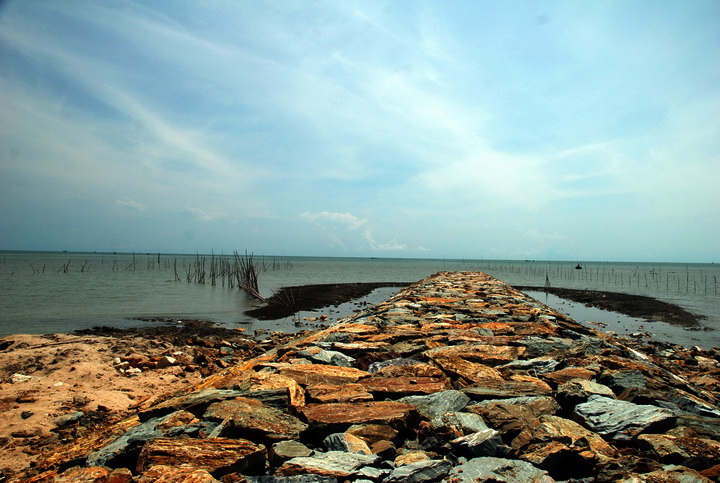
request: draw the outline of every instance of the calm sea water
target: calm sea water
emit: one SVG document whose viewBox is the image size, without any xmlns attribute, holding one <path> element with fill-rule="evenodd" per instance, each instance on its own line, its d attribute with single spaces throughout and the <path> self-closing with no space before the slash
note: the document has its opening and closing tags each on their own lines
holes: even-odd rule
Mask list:
<svg viewBox="0 0 720 483">
<path fill-rule="evenodd" d="M 139 318 L 162 317 L 177 319 L 192 318 L 211 320 L 232 328 L 283 330 L 299 330 L 307 320 L 325 313 L 331 321 L 351 313 L 366 303 L 375 303 L 391 296 L 398 288 L 379 289 L 364 300 L 326 309 L 317 313 L 301 313 L 297 325 L 291 320 L 261 322 L 246 316 L 243 312 L 259 304 L 236 287 L 232 289 L 221 276 L 213 286 L 210 276 L 212 261 L 218 262 L 222 255 L 126 254 L 99 253 L 0 252 L 0 334 L 66 332 L 101 325 L 124 327 L 149 325 Z M 720 266 L 714 264 L 628 263 L 582 262 L 583 270 L 575 270 L 575 262 L 359 258 L 271 257 L 254 256 L 254 263 L 260 267 L 259 282 L 261 294 L 267 297 L 283 286 L 324 283 L 369 282 L 414 282 L 442 270 L 481 270 L 512 285 L 544 285 L 547 279 L 555 287 L 585 288 L 643 294 L 677 304 L 694 313 L 702 315 L 708 331 L 687 331 L 656 322 L 652 323 L 624 318 L 609 312 L 591 311 L 583 306 L 540 294 L 532 295 L 579 320 L 593 320 L 609 324 L 608 328 L 617 332 L 634 331 L 643 326 L 659 339 L 704 347 L 720 346 L 720 297 L 717 292 Z M 187 282 L 188 275 L 195 280 L 197 264 L 204 264 L 205 283 Z"/>
</svg>

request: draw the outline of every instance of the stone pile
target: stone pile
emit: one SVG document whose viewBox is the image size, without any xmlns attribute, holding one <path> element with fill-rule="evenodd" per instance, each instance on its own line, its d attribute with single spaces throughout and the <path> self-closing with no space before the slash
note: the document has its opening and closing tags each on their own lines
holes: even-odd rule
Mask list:
<svg viewBox="0 0 720 483">
<path fill-rule="evenodd" d="M 41 461 L 43 472 L 25 481 L 170 482 L 404 482 L 717 481 L 720 474 L 720 410 L 718 406 L 719 352 L 657 344 L 643 347 L 630 340 L 612 338 L 585 327 L 495 279 L 478 272 L 442 272 L 414 284 L 387 301 L 344 319 L 332 327 L 302 337 L 208 377 L 193 390 L 139 409 L 136 416 L 76 441 Z"/>
</svg>

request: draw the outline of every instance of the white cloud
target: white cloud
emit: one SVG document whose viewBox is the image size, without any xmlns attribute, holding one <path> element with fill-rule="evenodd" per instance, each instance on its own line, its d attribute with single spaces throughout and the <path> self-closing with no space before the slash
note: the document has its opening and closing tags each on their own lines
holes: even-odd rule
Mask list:
<svg viewBox="0 0 720 483">
<path fill-rule="evenodd" d="M 116 200 L 116 203 L 121 206 L 127 207 L 142 212 L 147 211 L 147 206 L 144 205 L 136 201 L 130 199 L 124 198 L 126 199 L 120 199 Z"/>
</svg>

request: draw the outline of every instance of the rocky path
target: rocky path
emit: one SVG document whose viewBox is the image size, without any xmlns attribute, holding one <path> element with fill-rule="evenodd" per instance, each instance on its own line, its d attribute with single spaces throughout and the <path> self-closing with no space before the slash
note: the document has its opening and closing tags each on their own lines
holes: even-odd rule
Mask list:
<svg viewBox="0 0 720 483">
<path fill-rule="evenodd" d="M 171 482 L 399 482 L 716 481 L 720 472 L 719 352 L 659 344 L 642 346 L 588 329 L 495 279 L 478 272 L 442 272 L 410 286 L 391 299 L 356 314 L 327 329 L 300 337 L 208 376 L 183 392 L 137 405 L 136 415 L 92 431 L 43 455 L 33 469 L 13 477 L 21 481 Z"/>
</svg>

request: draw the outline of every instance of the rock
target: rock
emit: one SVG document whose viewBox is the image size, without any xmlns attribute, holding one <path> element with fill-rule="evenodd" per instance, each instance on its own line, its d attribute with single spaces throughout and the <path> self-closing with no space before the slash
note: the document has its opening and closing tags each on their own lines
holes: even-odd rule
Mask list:
<svg viewBox="0 0 720 483">
<path fill-rule="evenodd" d="M 276 475 L 281 476 L 287 476 L 309 474 L 314 474 L 326 476 L 331 476 L 339 478 L 346 478 L 351 476 L 364 466 L 371 466 L 379 462 L 380 458 L 376 455 L 364 455 L 334 451 L 323 453 L 318 453 L 309 457 L 300 457 L 294 458 L 286 462 L 276 471 Z"/>
<path fill-rule="evenodd" d="M 286 461 L 296 457 L 307 457 L 312 455 L 313 451 L 303 444 L 297 441 L 285 440 L 287 441 L 281 441 L 273 444 L 269 451 L 269 461 L 275 466 L 279 466 Z"/>
<path fill-rule="evenodd" d="M 366 401 L 373 401 L 373 396 L 363 384 L 355 383 L 337 385 L 319 384 L 306 387 L 306 394 L 310 402 L 327 403 L 346 403 Z"/>
<path fill-rule="evenodd" d="M 156 369 L 160 369 L 172 366 L 177 364 L 177 359 L 174 358 L 169 356 L 163 356 L 159 358 L 159 359 L 156 363 Z"/>
<path fill-rule="evenodd" d="M 248 397 L 255 397 L 252 395 L 263 391 L 280 390 L 286 390 L 291 408 L 297 408 L 305 405 L 305 392 L 301 386 L 292 378 L 269 372 L 264 372 L 244 371 L 236 378 L 229 382 L 234 388 L 242 393 L 241 395 Z"/>
<path fill-rule="evenodd" d="M 248 483 L 339 483 L 337 477 L 306 474 L 307 475 L 287 476 L 272 476 L 268 475 L 256 476 L 244 476 L 245 481 Z"/>
<path fill-rule="evenodd" d="M 255 472 L 263 469 L 266 462 L 266 447 L 241 439 L 217 438 L 194 439 L 157 438 L 146 443 L 143 447 L 138 458 L 137 471 L 142 474 L 154 465 L 179 466 L 188 461 L 192 461 L 194 468 L 206 470 L 216 478 L 231 473 Z"/>
<path fill-rule="evenodd" d="M 598 382 L 599 382 L 611 388 L 617 396 L 630 387 L 643 388 L 647 387 L 645 376 L 638 370 L 615 370 L 602 373 L 598 378 Z"/>
<path fill-rule="evenodd" d="M 646 405 L 638 405 L 630 402 L 617 400 L 602 396 L 593 395 L 586 402 L 576 406 L 573 412 L 573 419 L 593 431 L 601 435 L 606 439 L 617 441 L 628 441 L 640 434 L 658 432 L 674 427 L 678 418 L 669 410 Z"/>
<path fill-rule="evenodd" d="M 151 407 L 140 411 L 138 415 L 142 421 L 146 421 L 155 418 L 169 414 L 178 410 L 185 410 L 199 416 L 203 414 L 208 406 L 214 402 L 242 396 L 244 394 L 239 391 L 223 389 L 212 389 L 210 390 L 200 391 L 173 397 Z"/>
<path fill-rule="evenodd" d="M 378 396 L 379 398 L 386 397 L 396 397 L 409 395 L 428 394 L 432 394 L 450 389 L 449 380 L 430 377 L 426 377 L 402 376 L 400 377 L 372 377 L 360 380 L 359 382 L 368 392 Z"/>
<path fill-rule="evenodd" d="M 559 363 L 555 360 L 549 357 L 540 357 L 526 360 L 515 360 L 501 366 L 499 368 L 517 371 L 530 371 L 537 374 L 543 374 L 553 372 L 555 368 Z"/>
<path fill-rule="evenodd" d="M 586 402 L 590 396 L 597 395 L 614 398 L 615 396 L 612 390 L 606 386 L 592 381 L 579 379 L 574 379 L 559 386 L 556 393 L 556 400 L 565 408 L 570 410 L 579 404 Z"/>
<path fill-rule="evenodd" d="M 163 432 L 157 428 L 158 424 L 162 423 L 169 415 L 162 418 L 154 418 L 131 428 L 118 438 L 100 449 L 90 454 L 87 458 L 87 466 L 101 466 L 114 467 L 116 461 L 121 462 L 133 457 L 133 453 L 137 454 L 138 448 L 147 441 L 164 436 Z"/>
<path fill-rule="evenodd" d="M 443 414 L 462 410 L 469 402 L 470 398 L 461 391 L 453 390 L 449 390 L 425 396 L 408 396 L 399 400 L 402 402 L 412 404 L 421 415 L 432 421 L 441 418 Z"/>
<path fill-rule="evenodd" d="M 307 429 L 307 425 L 295 417 L 277 409 L 267 407 L 257 400 L 240 397 L 214 403 L 210 405 L 204 415 L 204 419 L 220 422 L 225 422 L 225 435 L 229 436 L 236 435 L 270 443 L 280 440 L 299 439 L 301 433 Z"/>
<path fill-rule="evenodd" d="M 381 441 L 387 441 L 394 442 L 399 433 L 398 431 L 391 426 L 386 424 L 357 424 L 349 427 L 346 432 L 355 436 L 365 441 L 371 447 L 375 444 Z"/>
<path fill-rule="evenodd" d="M 575 379 L 586 380 L 590 380 L 595 376 L 595 372 L 584 368 L 574 367 L 568 367 L 554 372 L 548 373 L 543 375 L 543 380 L 552 382 L 553 384 L 560 385 Z"/>
<path fill-rule="evenodd" d="M 489 429 L 483 418 L 477 414 L 465 412 L 446 412 L 441 417 L 442 425 L 457 428 L 464 434 L 468 434 L 482 431 Z"/>
<path fill-rule="evenodd" d="M 177 466 L 157 465 L 149 469 L 137 479 L 137 483 L 181 483 L 221 483 L 216 479 L 207 471 L 187 464 L 181 464 Z"/>
<path fill-rule="evenodd" d="M 372 401 L 374 402 L 346 403 L 312 404 L 299 410 L 313 428 L 331 425 L 347 426 L 364 423 L 369 424 L 386 424 L 397 429 L 405 429 L 410 421 L 414 421 L 416 412 L 413 405 L 401 402 L 391 401 Z"/>
<path fill-rule="evenodd" d="M 638 445 L 642 450 L 652 452 L 657 459 L 663 463 L 681 465 L 697 470 L 706 470 L 720 464 L 720 443 L 713 440 L 689 436 L 677 436 L 666 434 L 644 434 L 637 437 Z"/>
<path fill-rule="evenodd" d="M 431 459 L 425 451 L 418 451 L 417 450 L 403 453 L 399 455 L 395 458 L 394 463 L 398 467 L 422 461 L 426 461 Z"/>
<path fill-rule="evenodd" d="M 299 357 L 304 357 L 316 362 L 344 367 L 353 367 L 355 359 L 341 352 L 329 350 L 324 350 L 316 347 L 297 352 Z"/>
<path fill-rule="evenodd" d="M 331 451 L 339 451 L 348 453 L 363 454 L 368 455 L 373 454 L 373 452 L 365 441 L 352 434 L 346 433 L 335 433 L 326 437 L 323 441 L 326 450 Z"/>
<path fill-rule="evenodd" d="M 395 468 L 392 472 L 383 483 L 429 483 L 438 481 L 447 475 L 452 467 L 452 464 L 446 460 L 428 460 L 424 461 L 419 461 Z"/>
<path fill-rule="evenodd" d="M 483 482 L 494 483 L 552 483 L 556 481 L 545 471 L 537 468 L 528 462 L 494 457 L 478 457 L 454 467 L 443 481 L 449 483 L 479 483 Z"/>
<path fill-rule="evenodd" d="M 661 470 L 658 470 L 640 475 L 643 480 L 624 480 L 628 483 L 636 481 L 651 482 L 663 482 L 696 483 L 712 483 L 712 480 L 705 477 L 700 473 L 694 470 L 680 466 L 669 465 Z"/>
<path fill-rule="evenodd" d="M 551 415 L 542 415 L 512 441 L 512 447 L 521 452 L 521 459 L 529 462 L 542 469 L 547 470 L 552 477 L 559 480 L 591 477 L 595 472 L 595 468 L 598 462 L 607 460 L 616 456 L 615 450 L 598 435 L 584 428 L 574 421 Z"/>
<path fill-rule="evenodd" d="M 15 384 L 28 382 L 29 381 L 33 379 L 33 377 L 32 376 L 16 373 L 11 375 L 10 379 L 11 383 Z"/>
<path fill-rule="evenodd" d="M 502 439 L 497 431 L 488 428 L 453 440 L 450 443 L 457 454 L 471 458 L 483 456 L 495 456 L 497 452 L 498 447 L 503 444 Z"/>
<path fill-rule="evenodd" d="M 485 401 L 468 406 L 466 411 L 482 416 L 489 425 L 501 433 L 505 441 L 510 441 L 519 433 L 531 425 L 534 420 L 542 415 L 553 415 L 559 410 L 559 406 L 553 398 L 546 396 L 536 396 L 534 397 L 525 397 Z"/>
<path fill-rule="evenodd" d="M 70 413 L 59 417 L 54 420 L 54 423 L 57 428 L 63 428 L 80 422 L 80 420 L 86 415 L 80 411 L 75 411 L 77 412 Z"/>
<path fill-rule="evenodd" d="M 503 364 L 520 359 L 525 352 L 525 347 L 519 346 L 485 345 L 483 344 L 465 344 L 467 345 L 442 347 L 437 349 L 430 350 L 425 352 L 425 356 L 433 360 L 440 359 L 461 359 L 469 361 L 478 362 L 484 365 L 493 366 Z"/>
<path fill-rule="evenodd" d="M 299 385 L 306 386 L 320 384 L 328 384 L 337 385 L 357 382 L 361 378 L 369 376 L 367 372 L 350 367 L 342 367 L 317 364 L 288 364 L 282 365 L 278 368 L 278 374 L 294 379 Z"/>
<path fill-rule="evenodd" d="M 133 479 L 132 473 L 126 468 L 112 470 L 107 468 L 99 467 L 85 467 L 75 466 L 64 471 L 59 475 L 55 476 L 51 481 L 59 483 L 81 483 L 85 482 L 90 483 L 130 483 Z"/>
</svg>

